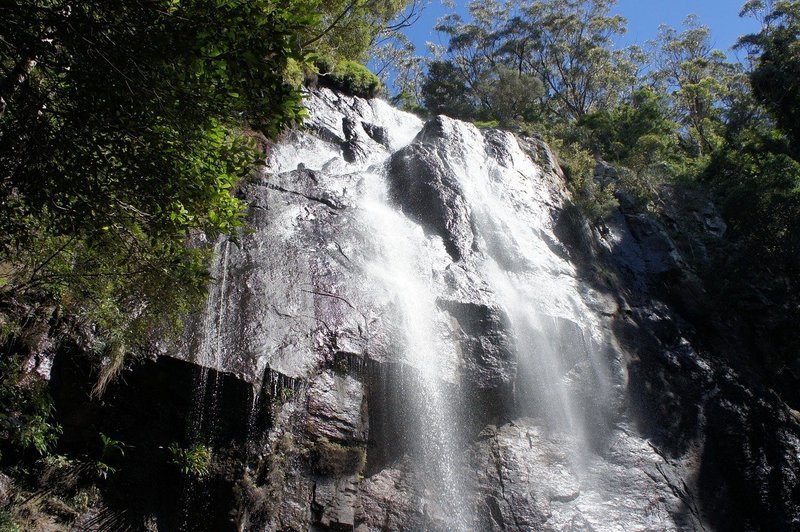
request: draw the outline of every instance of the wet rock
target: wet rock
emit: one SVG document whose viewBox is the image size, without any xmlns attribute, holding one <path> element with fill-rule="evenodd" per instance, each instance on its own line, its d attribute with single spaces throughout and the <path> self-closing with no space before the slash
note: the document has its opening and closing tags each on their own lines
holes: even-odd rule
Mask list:
<svg viewBox="0 0 800 532">
<path fill-rule="evenodd" d="M 486 530 L 608 530 L 624 520 L 626 530 L 693 530 L 692 520 L 683 517 L 685 502 L 675 494 L 665 478 L 674 482 L 677 477 L 670 466 L 642 440 L 621 432 L 614 433 L 601 456 L 581 456 L 580 445 L 563 433 L 548 432 L 531 419 L 522 418 L 500 428 L 488 427 L 481 435 L 481 440 L 474 445 L 473 454 L 482 501 L 481 514 L 481 527 Z"/>
<path fill-rule="evenodd" d="M 365 441 L 365 428 L 363 420 L 363 407 L 364 395 L 363 384 L 357 380 L 348 376 L 343 377 L 335 374 L 330 370 L 322 373 L 310 383 L 307 391 L 308 399 L 306 410 L 308 416 L 307 429 L 310 434 L 317 438 L 325 437 L 332 440 L 361 442 Z"/>
<path fill-rule="evenodd" d="M 473 447 L 473 462 L 476 472 L 482 506 L 480 510 L 481 528 L 485 530 L 529 530 L 542 529 L 552 514 L 551 506 L 554 501 L 567 502 L 575 500 L 580 494 L 580 485 L 575 472 L 570 464 L 570 452 L 572 444 L 562 436 L 544 437 L 544 431 L 530 420 L 522 418 L 498 429 L 490 426 L 481 433 L 480 439 Z"/>
<path fill-rule="evenodd" d="M 320 480 L 315 483 L 313 504 L 319 515 L 315 519 L 317 523 L 332 529 L 345 529 L 352 530 L 355 524 L 355 509 L 358 498 L 358 479 L 354 477 Z"/>
<path fill-rule="evenodd" d="M 408 466 L 402 464 L 397 468 L 387 468 L 378 473 L 367 478 L 361 483 L 357 517 L 358 525 L 355 529 L 361 532 L 379 530 L 421 530 L 427 527 L 432 530 L 446 530 L 445 523 L 438 522 L 438 529 L 425 512 L 425 507 L 420 494 L 412 484 L 408 474 Z"/>
<path fill-rule="evenodd" d="M 460 260 L 468 254 L 473 242 L 469 207 L 464 198 L 461 186 L 452 170 L 439 156 L 436 149 L 426 144 L 415 143 L 394 154 L 389 163 L 392 192 L 393 198 L 407 214 L 417 220 L 432 232 L 443 238 L 448 252 L 455 260 Z"/>
<path fill-rule="evenodd" d="M 464 356 L 466 378 L 479 389 L 493 389 L 512 383 L 516 376 L 516 359 L 513 342 L 509 335 L 509 323 L 508 318 L 501 309 L 482 304 L 445 300 L 441 300 L 437 303 L 457 321 L 460 330 L 462 349 Z"/>
<path fill-rule="evenodd" d="M 385 147 L 390 147 L 390 138 L 389 133 L 385 127 L 371 123 L 364 122 L 360 123 L 371 139 Z"/>
</svg>

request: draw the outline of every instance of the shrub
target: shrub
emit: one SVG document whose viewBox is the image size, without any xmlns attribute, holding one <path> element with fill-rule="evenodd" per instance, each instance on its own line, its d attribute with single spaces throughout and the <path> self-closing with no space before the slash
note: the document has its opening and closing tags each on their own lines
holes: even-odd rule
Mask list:
<svg viewBox="0 0 800 532">
<path fill-rule="evenodd" d="M 99 435 L 102 444 L 101 457 L 94 463 L 95 470 L 99 477 L 104 479 L 108 477 L 109 474 L 114 474 L 117 470 L 109 464 L 109 459 L 116 454 L 124 456 L 124 450 L 125 444 L 118 440 L 112 438 L 100 432 Z"/>
<path fill-rule="evenodd" d="M 0 363 L 0 444 L 7 443 L 21 451 L 32 449 L 42 456 L 46 456 L 56 444 L 62 428 L 52 420 L 53 402 L 47 391 L 45 382 L 36 378 L 24 379 L 22 369 L 17 361 L 12 359 Z"/>
<path fill-rule="evenodd" d="M 287 64 L 284 73 L 284 81 L 293 87 L 301 87 L 305 80 L 305 73 L 303 68 L 297 60 L 291 58 L 287 60 Z"/>
<path fill-rule="evenodd" d="M 178 466 L 184 474 L 200 477 L 208 476 L 212 458 L 211 449 L 205 445 L 201 444 L 195 444 L 188 448 L 184 448 L 175 443 L 167 447 L 172 455 L 172 463 Z"/>
<path fill-rule="evenodd" d="M 595 223 L 609 216 L 618 203 L 614 195 L 614 188 L 613 183 L 602 183 L 595 179 L 595 169 L 597 164 L 594 156 L 588 151 L 575 144 L 565 145 L 561 140 L 553 140 L 549 143 L 557 151 L 560 163 L 566 175 L 568 188 L 574 204 L 587 219 L 591 223 Z"/>
</svg>

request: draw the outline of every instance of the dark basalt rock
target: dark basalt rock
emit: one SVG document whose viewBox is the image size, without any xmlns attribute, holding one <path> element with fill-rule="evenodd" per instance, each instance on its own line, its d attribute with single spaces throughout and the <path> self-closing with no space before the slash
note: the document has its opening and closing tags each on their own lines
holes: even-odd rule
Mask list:
<svg viewBox="0 0 800 532">
<path fill-rule="evenodd" d="M 439 300 L 438 304 L 457 320 L 460 328 L 462 348 L 465 354 L 465 367 L 466 379 L 479 390 L 500 388 L 511 384 L 515 380 L 517 362 L 513 342 L 508 333 L 509 319 L 501 309 L 476 303 L 444 300 Z"/>
<path fill-rule="evenodd" d="M 427 144 L 415 143 L 394 154 L 389 161 L 392 197 L 408 215 L 419 222 L 429 231 L 442 237 L 448 252 L 454 260 L 458 261 L 467 256 L 473 244 L 470 210 L 463 197 L 461 186 L 452 171 L 439 156 L 436 148 Z M 419 138 L 428 138 L 421 134 Z"/>
<path fill-rule="evenodd" d="M 114 470 L 101 485 L 106 508 L 104 512 L 82 522 L 83 530 L 139 529 L 146 520 L 155 521 L 159 529 L 236 530 L 229 513 L 236 505 L 236 486 L 247 462 L 244 450 L 250 430 L 265 430 L 269 425 L 251 423 L 251 407 L 254 403 L 252 386 L 231 375 L 201 368 L 190 363 L 167 357 L 145 362 L 125 372 L 106 391 L 101 398 L 92 398 L 90 391 L 95 378 L 86 360 L 74 352 L 61 351 L 54 362 L 50 383 L 57 419 L 64 430 L 59 442 L 59 452 L 89 460 L 102 460 Z M 212 450 L 213 461 L 210 475 L 201 479 L 182 472 L 168 446 L 175 444 L 186 449 L 197 442 L 197 437 Z M 107 451 L 104 457 L 100 433 L 121 442 L 121 451 Z M 196 390 L 202 386 L 208 393 L 201 403 L 196 403 Z M 194 435 L 192 425 L 202 419 L 206 420 L 200 433 Z"/>
<path fill-rule="evenodd" d="M 369 136 L 373 140 L 379 144 L 385 147 L 389 148 L 389 134 L 385 127 L 380 126 L 372 123 L 362 122 L 361 124 L 365 131 Z"/>
</svg>

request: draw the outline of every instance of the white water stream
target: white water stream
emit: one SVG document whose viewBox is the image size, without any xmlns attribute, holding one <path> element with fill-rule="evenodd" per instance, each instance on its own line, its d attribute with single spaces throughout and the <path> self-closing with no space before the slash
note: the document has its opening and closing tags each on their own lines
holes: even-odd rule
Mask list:
<svg viewBox="0 0 800 532">
<path fill-rule="evenodd" d="M 433 273 L 437 268 L 437 258 L 445 254 L 442 243 L 430 243 L 419 226 L 410 221 L 389 202 L 384 174 L 365 174 L 367 193 L 361 206 L 364 219 L 374 230 L 374 236 L 379 252 L 367 266 L 366 271 L 369 279 L 377 281 L 388 291 L 398 310 L 402 321 L 396 325 L 402 330 L 404 362 L 416 372 L 413 377 L 420 380 L 408 400 L 417 411 L 418 426 L 412 427 L 417 453 L 415 464 L 419 469 L 419 477 L 428 479 L 427 492 L 435 494 L 432 498 L 447 502 L 449 506 L 445 510 L 450 517 L 453 530 L 470 530 L 472 514 L 463 489 L 464 479 L 460 478 L 455 461 L 459 453 L 456 442 L 459 438 L 459 425 L 455 422 L 454 405 L 449 403 L 443 388 L 453 377 L 455 361 L 446 354 L 456 352 L 453 340 L 440 335 Z"/>
</svg>

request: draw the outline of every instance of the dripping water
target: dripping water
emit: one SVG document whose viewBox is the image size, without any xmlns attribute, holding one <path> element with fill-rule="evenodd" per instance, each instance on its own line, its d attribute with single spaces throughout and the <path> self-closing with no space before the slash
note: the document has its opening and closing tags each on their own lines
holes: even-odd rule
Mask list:
<svg viewBox="0 0 800 532">
<path fill-rule="evenodd" d="M 212 448 L 215 442 L 217 422 L 220 414 L 220 396 L 222 381 L 223 345 L 230 240 L 222 237 L 214 246 L 214 263 L 211 273 L 214 281 L 207 297 L 199 346 L 194 354 L 193 361 L 199 368 L 194 379 L 194 399 L 187 425 L 187 447 L 199 444 Z M 188 512 L 195 511 L 206 512 L 210 503 L 210 495 L 209 486 L 201 480 L 187 479 L 182 495 L 183 528 L 187 530 L 194 519 Z"/>
</svg>

